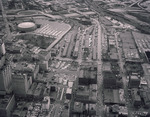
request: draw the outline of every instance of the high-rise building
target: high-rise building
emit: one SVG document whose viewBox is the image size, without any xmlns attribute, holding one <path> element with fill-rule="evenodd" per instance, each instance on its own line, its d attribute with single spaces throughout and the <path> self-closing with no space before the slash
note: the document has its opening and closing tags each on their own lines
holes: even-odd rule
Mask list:
<svg viewBox="0 0 150 117">
<path fill-rule="evenodd" d="M 1 96 L 0 99 L 0 117 L 11 117 L 11 113 L 14 107 L 16 102 L 15 103 L 15 99 L 14 95 L 4 95 L 6 96 Z"/>
<path fill-rule="evenodd" d="M 1 69 L 4 65 L 5 61 L 5 56 L 1 55 L 0 56 L 0 67 Z"/>
<path fill-rule="evenodd" d="M 5 95 L 7 93 L 8 94 L 12 92 L 12 80 L 11 73 L 12 73 L 10 65 L 6 64 L 4 64 L 0 69 L 0 94 L 3 95 L 1 94 Z"/>
<path fill-rule="evenodd" d="M 5 53 L 6 55 L 5 45 L 2 39 L 0 39 L 0 95 L 5 95 L 7 93 L 8 94 L 12 92 L 12 80 L 11 75 L 12 71 L 11 73 L 11 67 L 8 62 L 5 61 Z"/>
<path fill-rule="evenodd" d="M 15 95 L 20 96 L 21 96 L 25 97 L 27 94 L 27 92 L 30 87 L 32 83 L 32 77 L 28 77 L 27 74 L 17 73 L 13 73 L 12 76 L 13 91 Z"/>
<path fill-rule="evenodd" d="M 0 39 L 0 53 L 1 55 L 5 55 L 6 51 L 5 49 L 5 45 L 3 41 Z"/>
</svg>

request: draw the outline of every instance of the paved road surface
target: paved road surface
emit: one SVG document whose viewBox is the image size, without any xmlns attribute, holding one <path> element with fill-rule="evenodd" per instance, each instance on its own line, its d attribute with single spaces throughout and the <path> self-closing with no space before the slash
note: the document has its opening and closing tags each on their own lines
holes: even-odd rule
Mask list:
<svg viewBox="0 0 150 117">
<path fill-rule="evenodd" d="M 102 35 L 102 29 L 100 24 L 98 20 L 94 19 L 92 20 L 95 21 L 98 27 L 98 39 L 97 48 L 97 52 L 98 62 L 97 60 L 98 66 L 98 67 L 97 71 L 98 69 L 97 73 L 98 71 L 97 82 L 98 91 L 97 98 L 97 111 L 96 115 L 99 116 L 104 117 L 104 112 L 103 114 L 104 109 L 103 102 L 103 97 L 102 90 L 103 90 L 102 86 L 103 82 L 102 73 L 102 68 L 101 70 L 102 66 L 102 55 L 101 57 L 102 49 L 102 45 L 101 47 L 102 43 L 102 38 L 103 40 Z"/>
</svg>

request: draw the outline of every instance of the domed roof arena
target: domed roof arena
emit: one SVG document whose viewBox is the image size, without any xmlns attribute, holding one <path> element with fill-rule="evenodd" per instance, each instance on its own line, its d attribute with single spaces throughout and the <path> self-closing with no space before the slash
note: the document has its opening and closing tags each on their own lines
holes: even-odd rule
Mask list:
<svg viewBox="0 0 150 117">
<path fill-rule="evenodd" d="M 21 31 L 30 32 L 28 31 L 33 31 L 37 28 L 36 27 L 35 23 L 31 22 L 23 22 L 19 24 L 18 25 L 18 30 Z"/>
</svg>

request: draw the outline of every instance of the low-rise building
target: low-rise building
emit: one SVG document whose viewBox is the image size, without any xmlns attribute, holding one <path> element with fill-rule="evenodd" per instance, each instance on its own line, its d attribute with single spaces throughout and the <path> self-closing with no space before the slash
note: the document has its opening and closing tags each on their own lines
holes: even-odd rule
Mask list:
<svg viewBox="0 0 150 117">
<path fill-rule="evenodd" d="M 16 62 L 18 63 L 14 63 L 13 67 L 13 71 L 16 72 L 24 73 L 30 76 L 32 76 L 33 79 L 35 79 L 39 71 L 39 65 L 35 63 L 23 62 Z"/>
<path fill-rule="evenodd" d="M 113 73 L 109 72 L 103 72 L 104 76 L 102 77 L 104 77 L 103 82 L 104 88 L 108 88 L 106 89 L 111 88 L 116 88 L 117 86 L 116 87 L 117 79 Z"/>
<path fill-rule="evenodd" d="M 85 85 L 96 84 L 97 82 L 97 71 L 88 69 L 82 69 L 84 70 L 80 70 L 79 77 L 79 85 Z"/>
<path fill-rule="evenodd" d="M 71 99 L 72 97 L 72 89 L 71 88 L 67 88 L 66 93 L 66 99 Z"/>
<path fill-rule="evenodd" d="M 34 92 L 38 84 L 39 83 L 34 82 L 29 89 L 28 88 L 27 95 L 28 99 L 32 99 L 33 97 Z"/>
<path fill-rule="evenodd" d="M 142 101 L 140 95 L 138 93 L 138 89 L 134 88 L 131 90 L 132 104 L 133 106 L 137 107 L 141 105 L 142 103 Z"/>
<path fill-rule="evenodd" d="M 88 115 L 96 115 L 96 105 L 94 104 L 86 104 L 85 106 L 85 110 Z"/>
<path fill-rule="evenodd" d="M 84 109 L 84 106 L 82 102 L 74 102 L 74 104 L 72 112 L 78 114 L 76 113 L 80 114 L 83 113 Z"/>
<path fill-rule="evenodd" d="M 38 84 L 35 90 L 33 95 L 34 97 L 34 99 L 42 99 L 43 95 L 42 96 L 43 92 L 43 85 L 44 87 L 43 83 L 38 83 Z"/>
<path fill-rule="evenodd" d="M 69 81 L 68 84 L 69 87 L 72 88 L 74 83 L 74 82 Z"/>
<path fill-rule="evenodd" d="M 111 66 L 110 62 L 104 62 L 102 66 L 103 69 L 101 70 L 111 72 Z"/>
<path fill-rule="evenodd" d="M 42 49 L 39 53 L 39 59 L 41 60 L 48 61 L 51 57 L 51 52 L 43 50 Z"/>
<path fill-rule="evenodd" d="M 78 85 L 75 95 L 75 100 L 78 101 L 86 103 L 96 103 L 97 101 L 97 87 L 95 86 L 92 85 L 94 84 L 88 86 L 86 85 Z"/>
<path fill-rule="evenodd" d="M 148 87 L 143 87 L 145 86 L 141 87 L 140 92 L 140 96 L 144 103 L 145 107 L 150 108 L 150 91 Z"/>
<path fill-rule="evenodd" d="M 137 75 L 131 75 L 129 76 L 129 80 L 128 84 L 129 88 L 138 88 L 140 84 L 140 80 Z"/>
<path fill-rule="evenodd" d="M 104 89 L 104 103 L 108 105 L 116 104 L 123 105 L 125 104 L 125 101 L 121 100 L 121 97 L 119 93 L 119 89 Z"/>
</svg>

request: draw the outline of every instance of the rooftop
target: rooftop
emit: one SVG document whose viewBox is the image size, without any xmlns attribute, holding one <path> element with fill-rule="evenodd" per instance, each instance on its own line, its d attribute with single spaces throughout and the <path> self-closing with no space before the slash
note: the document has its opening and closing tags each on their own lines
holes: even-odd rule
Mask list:
<svg viewBox="0 0 150 117">
<path fill-rule="evenodd" d="M 119 90 L 117 89 L 104 89 L 104 103 L 109 104 L 119 104 L 120 103 Z"/>
<path fill-rule="evenodd" d="M 103 71 L 111 71 L 111 64 L 108 62 L 103 62 Z"/>
<path fill-rule="evenodd" d="M 84 78 L 95 79 L 97 76 L 97 71 L 84 70 L 80 70 L 79 77 L 80 78 Z"/>
<path fill-rule="evenodd" d="M 133 80 L 139 79 L 137 75 L 132 75 L 129 77 Z"/>
<path fill-rule="evenodd" d="M 83 103 L 79 102 L 74 102 L 73 112 L 80 113 L 84 112 L 83 111 Z"/>
<path fill-rule="evenodd" d="M 72 93 L 72 89 L 71 88 L 67 88 L 66 93 L 67 94 L 71 94 Z"/>
<path fill-rule="evenodd" d="M 140 95 L 138 95 L 138 89 L 135 88 L 131 90 L 131 94 L 133 99 L 139 101 L 141 101 Z"/>
<path fill-rule="evenodd" d="M 13 97 L 14 96 L 8 95 L 4 95 L 6 96 L 0 96 L 0 109 L 5 109 L 10 102 Z"/>
<path fill-rule="evenodd" d="M 17 26 L 20 28 L 30 28 L 35 26 L 36 25 L 32 22 L 25 22 L 21 23 Z"/>
<path fill-rule="evenodd" d="M 36 68 L 36 64 L 25 62 L 16 62 L 18 63 L 14 63 L 13 67 L 14 71 L 19 71 L 30 72 L 34 72 L 35 68 Z"/>
<path fill-rule="evenodd" d="M 78 85 L 78 88 L 76 92 L 76 96 L 77 100 L 81 100 L 86 101 L 96 102 L 97 98 L 96 99 L 97 95 L 97 85 L 93 84 L 89 86 Z"/>
</svg>

